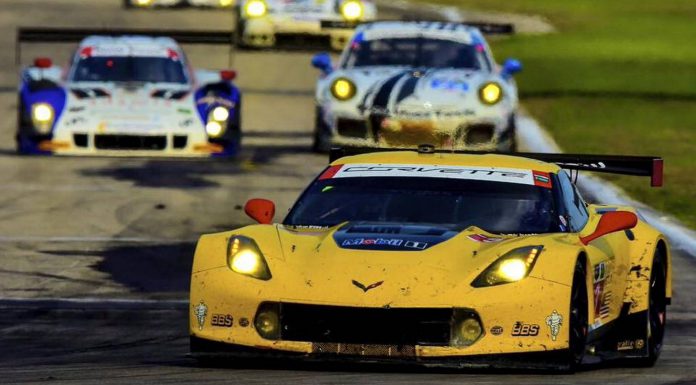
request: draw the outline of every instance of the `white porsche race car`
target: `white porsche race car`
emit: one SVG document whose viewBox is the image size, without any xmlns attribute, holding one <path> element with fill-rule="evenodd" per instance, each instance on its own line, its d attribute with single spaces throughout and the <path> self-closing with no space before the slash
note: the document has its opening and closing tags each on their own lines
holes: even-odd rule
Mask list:
<svg viewBox="0 0 696 385">
<path fill-rule="evenodd" d="M 164 7 L 176 7 L 185 6 L 202 7 L 225 8 L 233 7 L 236 3 L 236 0 L 124 0 L 124 6 L 127 8 L 141 8 Z"/>
<path fill-rule="evenodd" d="M 515 114 L 518 108 L 517 88 L 512 75 L 521 70 L 521 62 L 509 58 L 502 67 L 496 64 L 481 30 L 493 33 L 512 33 L 510 25 L 479 24 L 478 27 L 456 23 L 438 22 L 381 21 L 359 25 L 335 69 L 327 53 L 316 55 L 312 61 L 313 66 L 323 71 L 316 87 L 316 123 L 313 148 L 317 151 L 327 151 L 331 145 L 392 147 L 417 145 L 423 143 L 434 143 L 443 148 L 489 151 L 515 151 Z"/>
<path fill-rule="evenodd" d="M 308 40 L 313 38 L 329 44 L 332 49 L 341 50 L 353 34 L 356 26 L 360 22 L 371 21 L 376 18 L 376 6 L 372 0 L 240 0 L 237 14 L 238 16 L 236 29 L 238 45 L 246 47 L 265 48 L 276 46 L 285 42 L 300 39 L 304 45 Z"/>
<path fill-rule="evenodd" d="M 17 151 L 24 154 L 196 157 L 220 157 L 231 156 L 238 152 L 241 141 L 240 115 L 241 111 L 241 93 L 232 81 L 237 74 L 233 71 L 192 70 L 183 51 L 173 38 L 129 35 L 109 36 L 86 36 L 78 46 L 67 69 L 54 66 L 49 58 L 35 58 L 34 64 L 23 69 L 21 74 L 18 111 Z M 63 31 L 38 31 L 50 37 L 59 36 Z M 68 30 L 65 35 L 69 37 L 77 34 Z M 30 35 L 21 30 L 19 36 Z"/>
</svg>

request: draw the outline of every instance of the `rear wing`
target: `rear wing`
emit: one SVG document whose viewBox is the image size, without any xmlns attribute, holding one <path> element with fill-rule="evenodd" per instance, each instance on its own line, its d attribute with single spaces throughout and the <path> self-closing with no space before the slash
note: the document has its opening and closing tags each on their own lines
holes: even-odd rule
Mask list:
<svg viewBox="0 0 696 385">
<path fill-rule="evenodd" d="M 330 150 L 329 161 L 331 163 L 340 158 L 347 156 L 378 152 L 403 151 L 416 151 L 420 153 L 450 153 L 479 155 L 494 154 L 522 157 L 556 164 L 562 168 L 570 170 L 587 171 L 636 176 L 650 176 L 652 187 L 661 187 L 663 183 L 663 161 L 662 157 L 648 156 L 593 155 L 574 154 L 526 153 L 522 152 L 516 153 L 503 153 L 493 152 L 436 150 L 432 145 L 420 145 L 418 149 L 408 148 L 381 148 L 359 147 L 335 147 Z"/>
<path fill-rule="evenodd" d="M 142 35 L 156 37 L 169 37 L 181 44 L 193 44 L 226 45 L 231 49 L 235 41 L 233 31 L 202 31 L 180 30 L 150 29 L 99 28 L 72 28 L 50 27 L 21 27 L 17 29 L 15 45 L 15 61 L 16 65 L 21 65 L 21 45 L 27 43 L 75 43 L 79 42 L 86 37 L 93 35 L 111 36 L 130 35 Z"/>
</svg>

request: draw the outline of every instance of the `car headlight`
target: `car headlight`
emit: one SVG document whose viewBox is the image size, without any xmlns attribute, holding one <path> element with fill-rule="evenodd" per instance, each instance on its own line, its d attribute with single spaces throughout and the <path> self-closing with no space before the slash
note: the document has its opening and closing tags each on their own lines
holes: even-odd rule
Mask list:
<svg viewBox="0 0 696 385">
<path fill-rule="evenodd" d="M 229 7 L 233 5 L 234 5 L 234 0 L 219 0 L 219 5 L 222 7 Z"/>
<path fill-rule="evenodd" d="M 531 271 L 544 246 L 529 246 L 511 250 L 498 259 L 479 275 L 471 284 L 474 287 L 484 287 L 516 282 L 521 280 L 528 276 Z"/>
<path fill-rule="evenodd" d="M 227 251 L 227 263 L 229 268 L 233 271 L 237 273 L 262 280 L 268 280 L 272 277 L 267 264 L 260 250 L 252 238 L 241 236 L 232 236 L 229 241 Z"/>
<path fill-rule="evenodd" d="M 207 134 L 211 137 L 216 138 L 222 136 L 226 130 L 227 124 L 228 119 L 230 114 L 228 109 L 222 106 L 218 106 L 209 111 L 207 122 L 205 128 Z"/>
<path fill-rule="evenodd" d="M 31 113 L 32 121 L 34 128 L 41 133 L 45 134 L 49 133 L 53 125 L 55 114 L 53 108 L 50 104 L 44 103 L 37 103 L 32 105 L 31 109 Z"/>
<path fill-rule="evenodd" d="M 151 5 L 151 4 L 153 0 L 135 0 L 135 5 L 138 6 L 147 6 Z"/>
<path fill-rule="evenodd" d="M 348 21 L 356 21 L 362 18 L 364 13 L 364 7 L 361 1 L 355 0 L 348 0 L 343 3 L 340 8 L 340 11 L 344 19 Z"/>
<path fill-rule="evenodd" d="M 338 78 L 332 83 L 331 88 L 331 92 L 333 96 L 337 99 L 341 101 L 345 101 L 349 100 L 355 96 L 357 90 L 355 84 L 350 80 L 346 78 Z"/>
<path fill-rule="evenodd" d="M 482 103 L 489 105 L 493 105 L 497 103 L 502 99 L 503 93 L 502 89 L 500 85 L 494 82 L 490 82 L 483 85 L 479 88 L 479 97 Z"/>
<path fill-rule="evenodd" d="M 268 12 L 268 8 L 266 3 L 262 0 L 250 0 L 245 4 L 244 9 L 245 15 L 248 17 L 262 17 Z"/>
</svg>

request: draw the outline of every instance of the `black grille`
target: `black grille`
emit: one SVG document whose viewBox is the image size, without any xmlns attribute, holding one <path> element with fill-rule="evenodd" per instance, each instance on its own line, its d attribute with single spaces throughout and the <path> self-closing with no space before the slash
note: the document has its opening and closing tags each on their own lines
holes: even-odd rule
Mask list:
<svg viewBox="0 0 696 385">
<path fill-rule="evenodd" d="M 364 120 L 342 119 L 339 118 L 337 121 L 337 130 L 339 135 L 347 137 L 360 138 L 367 138 L 368 134 L 367 124 Z"/>
<path fill-rule="evenodd" d="M 126 135 L 94 135 L 95 147 L 98 149 L 121 150 L 162 150 L 166 148 L 167 140 L 166 136 L 148 136 Z"/>
<path fill-rule="evenodd" d="M 173 147 L 176 149 L 181 149 L 186 147 L 188 137 L 184 135 L 175 135 L 173 138 Z"/>
<path fill-rule="evenodd" d="M 494 130 L 494 126 L 486 124 L 481 124 L 479 125 L 472 125 L 467 129 L 466 144 L 470 145 L 485 144 L 491 142 L 493 136 Z"/>
<path fill-rule="evenodd" d="M 282 303 L 280 307 L 281 317 L 281 340 L 304 341 L 318 343 L 377 344 L 397 346 L 404 345 L 433 345 L 442 346 L 449 345 L 450 337 L 450 325 L 453 315 L 452 309 L 432 308 L 364 308 L 295 304 Z"/>
<path fill-rule="evenodd" d="M 88 135 L 86 134 L 73 134 L 73 138 L 75 146 L 80 147 L 87 147 L 88 145 Z"/>
</svg>

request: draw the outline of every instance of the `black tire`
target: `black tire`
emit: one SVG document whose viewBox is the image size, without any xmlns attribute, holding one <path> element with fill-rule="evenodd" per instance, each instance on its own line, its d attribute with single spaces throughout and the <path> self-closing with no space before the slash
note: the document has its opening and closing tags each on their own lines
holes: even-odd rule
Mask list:
<svg viewBox="0 0 696 385">
<path fill-rule="evenodd" d="M 322 117 L 321 107 L 317 106 L 315 112 L 315 127 L 314 131 L 313 140 L 312 151 L 319 153 L 325 153 L 329 151 L 331 147 L 331 139 L 330 130 L 327 126 Z"/>
<path fill-rule="evenodd" d="M 642 367 L 652 367 L 658 359 L 662 349 L 667 315 L 666 308 L 667 304 L 666 297 L 666 268 L 663 254 L 658 248 L 654 255 L 651 272 L 649 291 L 649 303 L 647 325 L 647 336 L 648 356 L 636 360 L 636 365 Z"/>
<path fill-rule="evenodd" d="M 583 260 L 578 260 L 575 266 L 571 291 L 569 319 L 569 339 L 568 368 L 572 371 L 576 370 L 580 365 L 584 357 L 588 332 L 588 302 L 586 278 L 587 276 L 585 264 Z"/>
</svg>

